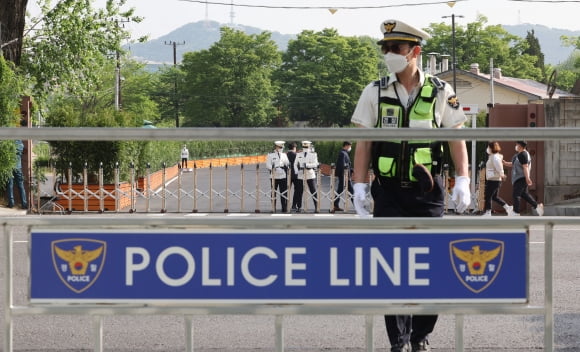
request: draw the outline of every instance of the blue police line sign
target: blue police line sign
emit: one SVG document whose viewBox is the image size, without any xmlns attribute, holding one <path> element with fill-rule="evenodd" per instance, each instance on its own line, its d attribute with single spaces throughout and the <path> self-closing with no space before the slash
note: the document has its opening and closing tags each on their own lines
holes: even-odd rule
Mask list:
<svg viewBox="0 0 580 352">
<path fill-rule="evenodd" d="M 31 266 L 30 299 L 32 303 L 69 302 L 148 302 L 170 301 L 210 303 L 243 302 L 259 303 L 352 302 L 416 303 L 475 302 L 527 303 L 527 236 L 525 231 L 506 231 L 480 232 L 403 230 L 399 231 L 295 231 L 282 234 L 259 230 L 238 230 L 209 232 L 51 231 L 40 230 L 31 232 Z"/>
</svg>

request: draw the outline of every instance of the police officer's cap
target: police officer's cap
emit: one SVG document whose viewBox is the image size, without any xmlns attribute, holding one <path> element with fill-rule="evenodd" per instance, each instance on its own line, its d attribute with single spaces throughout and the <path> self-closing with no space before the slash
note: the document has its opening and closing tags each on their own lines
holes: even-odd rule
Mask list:
<svg viewBox="0 0 580 352">
<path fill-rule="evenodd" d="M 409 25 L 399 20 L 390 19 L 382 22 L 380 26 L 381 31 L 383 34 L 383 39 L 377 42 L 378 45 L 382 45 L 386 41 L 407 41 L 414 42 L 420 44 L 422 40 L 430 39 L 431 37 L 428 33 L 422 30 Z"/>
<path fill-rule="evenodd" d="M 274 143 L 275 145 L 280 147 L 284 147 L 285 141 L 275 141 Z"/>
<path fill-rule="evenodd" d="M 304 147 L 308 147 L 313 143 L 310 141 L 302 141 L 302 146 Z"/>
</svg>

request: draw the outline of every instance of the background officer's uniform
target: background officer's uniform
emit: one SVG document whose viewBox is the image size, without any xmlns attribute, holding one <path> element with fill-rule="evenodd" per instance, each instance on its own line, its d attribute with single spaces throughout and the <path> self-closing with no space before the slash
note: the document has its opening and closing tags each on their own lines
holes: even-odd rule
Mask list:
<svg viewBox="0 0 580 352">
<path fill-rule="evenodd" d="M 276 150 L 273 152 L 268 154 L 266 160 L 266 168 L 268 168 L 272 174 L 274 179 L 274 191 L 279 192 L 282 208 L 282 212 L 287 212 L 288 189 L 287 172 L 290 163 L 286 153 L 282 152 L 283 149 L 278 149 L 278 147 L 282 148 L 286 142 L 283 141 L 275 141 Z M 275 212 L 276 208 L 274 198 L 274 207 L 273 211 Z"/>
<path fill-rule="evenodd" d="M 298 179 L 303 181 L 305 180 L 313 199 L 314 207 L 315 211 L 317 211 L 317 193 L 315 180 L 316 178 L 316 170 L 319 165 L 317 155 L 318 154 L 310 150 L 312 143 L 309 141 L 302 141 L 303 150 L 297 154 L 294 164 L 294 169 L 298 176 Z M 298 204 L 302 205 L 302 193 L 301 191 Z M 299 212 L 302 209 L 298 209 Z"/>
</svg>

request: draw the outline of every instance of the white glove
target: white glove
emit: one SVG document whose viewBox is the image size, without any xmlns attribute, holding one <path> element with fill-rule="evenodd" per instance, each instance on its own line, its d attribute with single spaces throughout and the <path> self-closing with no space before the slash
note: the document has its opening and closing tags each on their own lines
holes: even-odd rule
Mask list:
<svg viewBox="0 0 580 352">
<path fill-rule="evenodd" d="M 471 203 L 471 195 L 469 186 L 470 184 L 470 178 L 466 176 L 459 176 L 455 178 L 455 184 L 452 193 L 452 199 L 455 204 L 455 208 L 456 212 L 461 213 L 465 212 Z"/>
<path fill-rule="evenodd" d="M 353 200 L 354 206 L 357 213 L 360 217 L 372 217 L 368 209 L 369 205 L 367 200 L 368 186 L 366 183 L 355 183 L 353 186 L 354 193 Z"/>
</svg>

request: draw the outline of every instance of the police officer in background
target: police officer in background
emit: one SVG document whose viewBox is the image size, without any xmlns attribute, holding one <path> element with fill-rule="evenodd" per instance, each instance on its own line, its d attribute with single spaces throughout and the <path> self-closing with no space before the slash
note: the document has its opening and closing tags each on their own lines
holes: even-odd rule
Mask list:
<svg viewBox="0 0 580 352">
<path fill-rule="evenodd" d="M 315 212 L 319 212 L 317 206 L 317 193 L 315 180 L 316 178 L 316 170 L 319 165 L 317 155 L 314 151 L 311 141 L 302 141 L 302 146 L 303 148 L 301 152 L 297 153 L 294 165 L 294 169 L 297 174 L 299 182 L 306 182 L 307 185 L 313 200 Z M 300 192 L 297 204 L 302 205 L 302 196 L 303 192 Z M 303 212 L 301 207 L 295 211 L 297 211 L 298 212 Z"/>
<path fill-rule="evenodd" d="M 274 193 L 278 190 L 282 207 L 282 212 L 287 213 L 288 188 L 287 173 L 290 163 L 286 153 L 283 152 L 285 141 L 274 141 L 275 147 L 273 152 L 268 154 L 266 160 L 266 167 L 270 170 L 271 174 L 274 179 L 273 189 Z M 275 194 L 274 197 L 274 213 L 276 210 L 275 201 Z"/>
<path fill-rule="evenodd" d="M 384 38 L 377 43 L 381 46 L 390 75 L 365 87 L 355 109 L 351 121 L 362 128 L 460 128 L 467 119 L 451 86 L 445 82 L 425 74 L 418 68 L 417 61 L 421 52 L 421 41 L 431 38 L 427 33 L 398 20 L 385 20 L 380 26 Z M 444 191 L 441 175 L 442 144 L 437 141 L 373 141 L 363 140 L 357 142 L 354 159 L 354 202 L 357 213 L 362 217 L 371 217 L 366 196 L 368 191 L 367 178 L 369 165 L 372 165 L 375 176 L 371 186 L 371 194 L 374 200 L 373 217 L 442 217 L 444 210 Z M 428 335 L 433 331 L 437 319 L 437 315 L 409 316 L 384 316 L 392 352 L 420 351 L 429 351 Z M 471 202 L 469 186 L 467 149 L 464 141 L 456 140 L 448 142 L 455 169 L 455 184 L 453 196 L 456 212 L 463 213 Z"/>
<path fill-rule="evenodd" d="M 341 149 L 339 152 L 336 163 L 335 174 L 337 178 L 337 182 L 336 197 L 334 201 L 334 206 L 333 211 L 341 211 L 345 210 L 339 207 L 342 194 L 345 188 L 345 183 L 346 183 L 348 192 L 344 198 L 345 199 L 349 199 L 353 193 L 353 188 L 351 178 L 351 163 L 349 154 L 351 150 L 352 144 L 350 141 L 344 141 Z"/>
<path fill-rule="evenodd" d="M 294 186 L 294 190 L 291 209 L 293 211 L 298 211 L 301 207 L 301 200 L 303 189 L 303 185 L 301 180 L 298 180 L 298 177 L 294 167 L 294 165 L 297 153 L 297 143 L 292 141 L 289 145 L 287 155 L 290 163 L 291 179 L 289 186 L 289 189 Z"/>
</svg>

